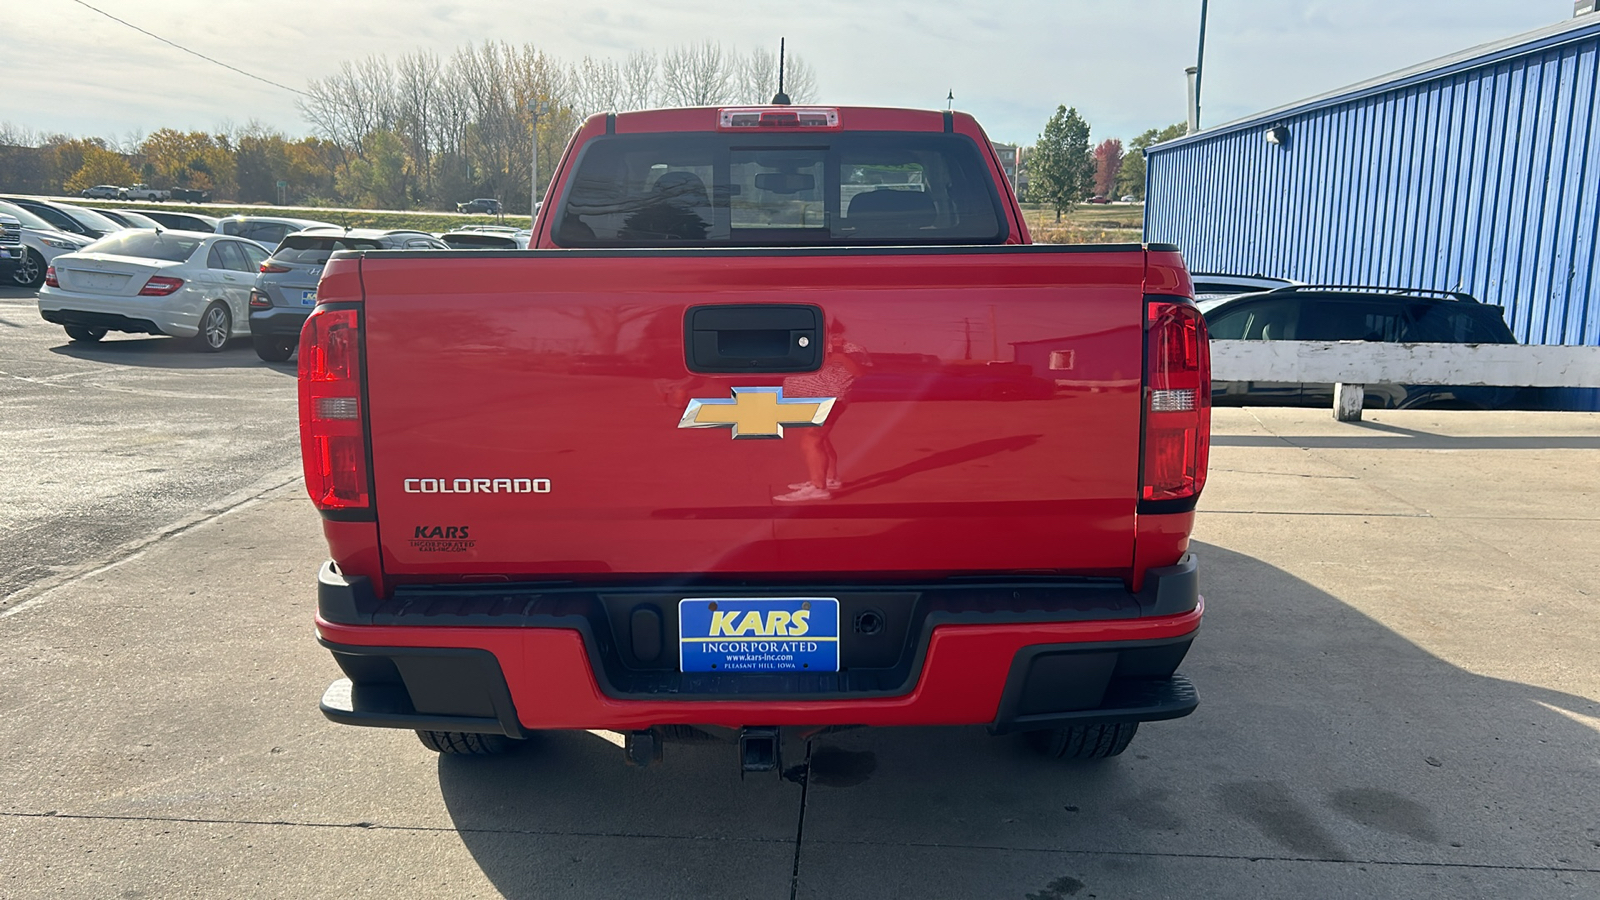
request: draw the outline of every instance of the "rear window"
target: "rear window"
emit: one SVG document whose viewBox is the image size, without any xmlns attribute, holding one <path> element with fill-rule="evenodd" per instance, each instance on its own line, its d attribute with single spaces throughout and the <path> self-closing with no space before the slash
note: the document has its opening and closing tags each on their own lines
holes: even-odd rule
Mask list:
<svg viewBox="0 0 1600 900">
<path fill-rule="evenodd" d="M 319 265 L 325 264 L 334 252 L 342 250 L 383 250 L 381 243 L 375 240 L 340 237 L 294 234 L 286 237 L 273 254 L 272 259 L 290 264 Z"/>
<path fill-rule="evenodd" d="M 826 135 L 656 134 L 598 138 L 585 149 L 566 193 L 556 233 L 556 243 L 565 247 L 893 244 L 999 243 L 1006 237 L 1000 203 L 987 168 L 972 141 L 959 135 L 849 132 Z"/>
<path fill-rule="evenodd" d="M 484 233 L 454 233 L 445 235 L 442 239 L 448 246 L 457 249 L 520 249 L 520 245 L 515 238 L 506 236 Z"/>
<path fill-rule="evenodd" d="M 87 252 L 179 262 L 187 261 L 203 241 L 203 237 L 188 237 L 142 229 L 119 231 L 87 246 L 81 252 Z"/>
<path fill-rule="evenodd" d="M 1515 339 L 1505 322 L 1500 307 L 1460 302 L 1436 302 L 1412 305 L 1407 309 L 1410 321 L 1404 340 L 1416 342 L 1481 343 L 1516 343 Z"/>
</svg>

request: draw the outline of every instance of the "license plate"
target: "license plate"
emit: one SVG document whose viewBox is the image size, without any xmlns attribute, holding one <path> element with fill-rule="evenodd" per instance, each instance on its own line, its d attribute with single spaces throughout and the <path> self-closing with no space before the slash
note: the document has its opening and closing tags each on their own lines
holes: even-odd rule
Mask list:
<svg viewBox="0 0 1600 900">
<path fill-rule="evenodd" d="M 315 306 L 317 303 L 317 292 L 314 290 L 301 291 L 301 300 L 302 306 Z"/>
<path fill-rule="evenodd" d="M 839 603 L 835 598 L 723 598 L 687 598 L 679 601 L 680 670 L 686 672 L 835 672 L 839 670 Z"/>
</svg>

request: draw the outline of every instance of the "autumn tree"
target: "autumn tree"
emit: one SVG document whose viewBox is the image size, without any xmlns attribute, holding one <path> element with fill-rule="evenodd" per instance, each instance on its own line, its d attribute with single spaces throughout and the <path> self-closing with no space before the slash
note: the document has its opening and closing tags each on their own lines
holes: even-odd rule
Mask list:
<svg viewBox="0 0 1600 900">
<path fill-rule="evenodd" d="M 1110 138 L 1096 145 L 1093 151 L 1095 166 L 1094 180 L 1096 196 L 1110 198 L 1114 196 L 1117 175 L 1121 167 L 1124 155 L 1122 142 L 1118 139 Z"/>
<path fill-rule="evenodd" d="M 1094 162 L 1090 154 L 1090 126 L 1073 107 L 1059 106 L 1029 155 L 1029 196 L 1032 201 L 1042 203 L 1054 209 L 1058 223 L 1063 212 L 1071 209 L 1087 195 L 1093 185 Z"/>
<path fill-rule="evenodd" d="M 125 157 L 118 153 L 98 147 L 88 147 L 81 153 L 81 166 L 63 183 L 63 190 L 69 194 L 76 194 L 89 187 L 102 184 L 125 186 L 137 182 L 137 173 Z"/>
<path fill-rule="evenodd" d="M 138 148 L 150 181 L 158 187 L 184 187 L 213 192 L 219 199 L 235 196 L 235 166 L 234 149 L 227 135 L 213 135 L 202 132 L 181 132 L 164 127 L 148 136 Z"/>
<path fill-rule="evenodd" d="M 1177 123 L 1162 129 L 1149 129 L 1130 141 L 1129 146 L 1132 152 L 1127 154 L 1117 175 L 1115 191 L 1118 195 L 1133 195 L 1138 202 L 1145 199 L 1146 168 L 1143 150 L 1158 143 L 1184 136 L 1187 132 L 1187 124 Z"/>
<path fill-rule="evenodd" d="M 350 161 L 346 173 L 336 181 L 341 193 L 363 206 L 387 209 L 404 209 L 407 205 L 406 157 L 403 142 L 392 131 L 378 130 L 362 137 L 362 144 L 366 149 L 363 157 Z"/>
</svg>

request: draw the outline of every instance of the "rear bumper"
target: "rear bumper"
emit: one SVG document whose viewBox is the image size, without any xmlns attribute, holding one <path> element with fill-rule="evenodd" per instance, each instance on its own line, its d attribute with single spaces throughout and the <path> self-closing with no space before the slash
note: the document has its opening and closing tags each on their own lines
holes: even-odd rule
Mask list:
<svg viewBox="0 0 1600 900">
<path fill-rule="evenodd" d="M 280 307 L 276 306 L 270 309 L 251 310 L 249 314 L 249 325 L 252 336 L 289 337 L 298 337 L 304 324 L 311 312 L 311 308 Z"/>
<path fill-rule="evenodd" d="M 897 726 L 985 724 L 998 733 L 1094 722 L 1147 721 L 1185 716 L 1199 704 L 1193 685 L 1175 671 L 1195 636 L 1203 613 L 1192 556 L 1153 574 L 1146 590 L 1110 605 L 1106 586 L 1021 585 L 997 599 L 995 585 L 834 589 L 844 608 L 916 593 L 895 664 L 882 657 L 834 674 L 688 675 L 623 659 L 609 613 L 619 592 L 627 609 L 636 609 L 659 592 L 521 591 L 416 591 L 379 604 L 363 594 L 363 580 L 342 578 L 326 565 L 319 580 L 318 636 L 347 676 L 329 687 L 320 706 L 328 719 L 350 725 L 507 734 L 516 738 L 540 729 L 640 730 L 661 725 Z"/>
<path fill-rule="evenodd" d="M 119 314 L 69 309 L 41 310 L 41 315 L 44 320 L 56 324 L 139 334 L 164 335 L 169 333 L 152 320 Z"/>
</svg>

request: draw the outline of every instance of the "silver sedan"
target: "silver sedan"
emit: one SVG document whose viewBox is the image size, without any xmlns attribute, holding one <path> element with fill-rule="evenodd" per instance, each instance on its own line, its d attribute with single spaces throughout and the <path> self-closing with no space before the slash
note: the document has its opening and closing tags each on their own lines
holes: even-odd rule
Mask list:
<svg viewBox="0 0 1600 900">
<path fill-rule="evenodd" d="M 110 235 L 78 251 L 53 258 L 37 300 L 43 319 L 62 325 L 73 342 L 97 342 L 109 331 L 164 335 L 192 339 L 197 350 L 222 351 L 230 338 L 249 336 L 248 299 L 258 270 L 268 257 L 266 249 L 251 241 L 217 234 L 130 229 Z"/>
</svg>

